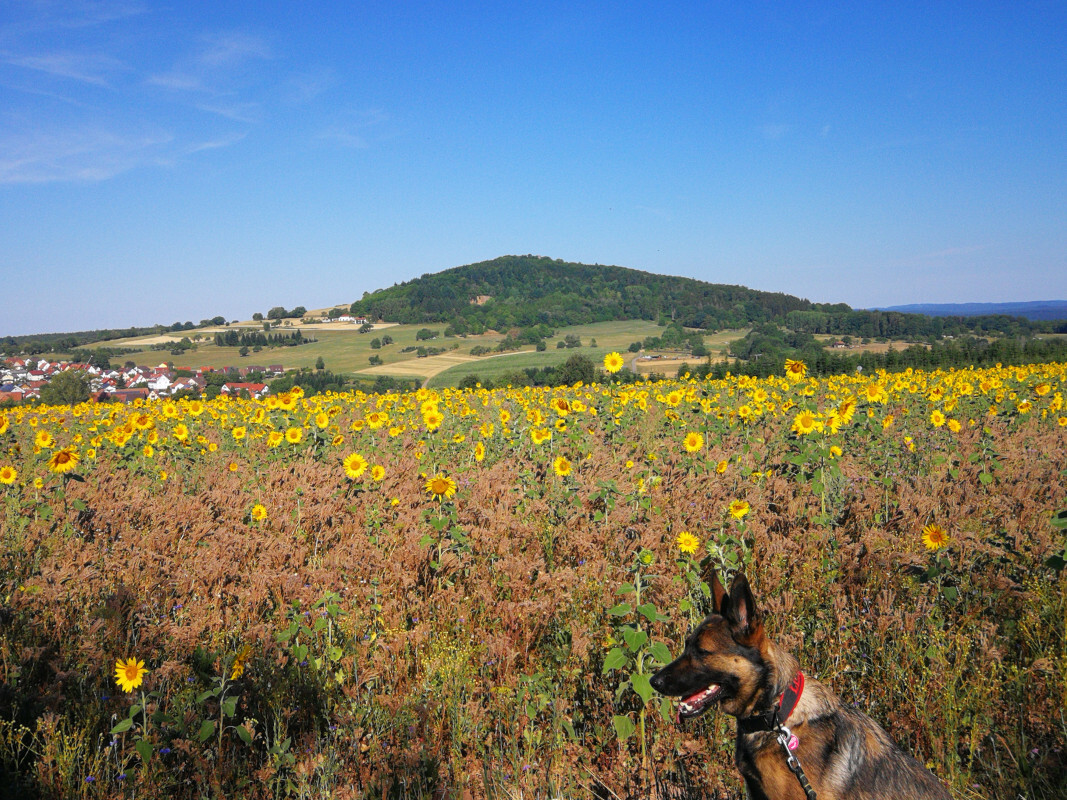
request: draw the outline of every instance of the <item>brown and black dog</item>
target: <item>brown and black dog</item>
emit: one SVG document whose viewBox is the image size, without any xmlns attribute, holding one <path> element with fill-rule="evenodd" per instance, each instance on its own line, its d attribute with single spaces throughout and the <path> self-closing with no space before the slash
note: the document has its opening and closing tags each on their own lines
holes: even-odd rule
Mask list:
<svg viewBox="0 0 1067 800">
<path fill-rule="evenodd" d="M 800 672 L 796 659 L 767 638 L 746 577 L 738 573 L 728 593 L 714 573 L 711 582 L 715 612 L 708 615 L 686 641 L 683 654 L 652 676 L 651 685 L 664 695 L 681 697 L 678 719 L 695 718 L 714 706 L 739 719 L 734 760 L 743 777 L 750 800 L 803 800 L 814 796 L 821 800 L 949 800 L 949 793 L 932 773 L 896 746 L 885 731 L 866 715 L 846 705 L 824 685 Z M 790 766 L 799 761 L 800 773 Z"/>
</svg>

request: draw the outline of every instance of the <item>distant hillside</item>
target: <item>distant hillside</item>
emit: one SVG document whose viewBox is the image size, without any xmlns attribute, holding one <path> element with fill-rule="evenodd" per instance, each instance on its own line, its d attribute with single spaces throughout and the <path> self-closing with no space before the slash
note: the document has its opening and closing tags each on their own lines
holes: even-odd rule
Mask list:
<svg viewBox="0 0 1067 800">
<path fill-rule="evenodd" d="M 956 316 L 965 317 L 997 315 L 1005 315 L 1025 318 L 1031 320 L 1067 320 L 1067 300 L 997 303 L 927 304 L 913 304 L 888 307 L 881 310 L 920 314 L 936 317 Z"/>
<path fill-rule="evenodd" d="M 822 306 L 787 294 L 756 291 L 740 286 L 709 283 L 689 278 L 665 276 L 617 266 L 585 265 L 529 255 L 500 257 L 490 261 L 453 268 L 368 294 L 350 306 L 353 314 L 408 324 L 450 324 L 458 333 L 539 325 L 560 326 L 629 319 L 672 320 L 685 326 L 713 330 L 739 327 L 781 318 L 792 311 L 848 311 L 848 306 Z"/>
</svg>

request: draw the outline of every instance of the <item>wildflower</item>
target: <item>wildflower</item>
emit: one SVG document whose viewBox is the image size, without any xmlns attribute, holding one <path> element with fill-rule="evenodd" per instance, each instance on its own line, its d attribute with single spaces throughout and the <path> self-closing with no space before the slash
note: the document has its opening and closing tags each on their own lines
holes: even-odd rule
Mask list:
<svg viewBox="0 0 1067 800">
<path fill-rule="evenodd" d="M 425 491 L 434 496 L 435 499 L 450 499 L 456 494 L 457 484 L 452 479 L 442 474 L 438 473 L 428 479 L 425 485 Z"/>
<path fill-rule="evenodd" d="M 565 456 L 558 456 L 553 463 L 553 469 L 556 475 L 561 477 L 565 477 L 571 474 L 572 470 L 572 464 Z"/>
<path fill-rule="evenodd" d="M 348 478 L 353 480 L 357 479 L 364 473 L 368 466 L 368 462 L 363 456 L 358 453 L 352 453 L 344 458 L 343 463 L 344 470 Z"/>
<path fill-rule="evenodd" d="M 676 543 L 681 552 L 690 555 L 696 552 L 700 544 L 699 539 L 688 531 L 683 531 L 677 536 Z"/>
<path fill-rule="evenodd" d="M 730 503 L 729 510 L 730 515 L 739 520 L 743 519 L 750 512 L 750 506 L 748 502 L 743 500 L 736 500 Z"/>
<path fill-rule="evenodd" d="M 256 503 L 253 507 L 250 513 L 253 520 L 258 522 L 264 520 L 268 515 L 267 509 L 261 504 Z"/>
<path fill-rule="evenodd" d="M 620 371 L 624 364 L 624 358 L 617 352 L 611 352 L 605 355 L 603 364 L 606 371 L 613 374 Z"/>
<path fill-rule="evenodd" d="M 683 447 L 687 452 L 692 453 L 699 451 L 703 447 L 704 439 L 700 433 L 696 432 L 689 432 L 683 440 Z"/>
<path fill-rule="evenodd" d="M 8 485 L 12 484 L 17 479 L 18 474 L 15 468 L 9 465 L 6 465 L 0 468 L 0 483 Z"/>
<path fill-rule="evenodd" d="M 235 462 L 229 462 L 227 466 L 228 471 L 235 472 L 239 470 L 239 465 Z"/>
<path fill-rule="evenodd" d="M 786 376 L 792 380 L 799 380 L 803 378 L 807 371 L 807 366 L 803 361 L 799 360 L 786 359 L 785 364 L 785 370 Z"/>
<path fill-rule="evenodd" d="M 948 533 L 938 524 L 930 524 L 922 528 L 921 534 L 923 543 L 928 550 L 932 551 L 936 551 L 947 545 L 949 541 Z"/>
<path fill-rule="evenodd" d="M 144 661 L 131 657 L 124 661 L 120 660 L 116 662 L 116 666 L 115 679 L 118 686 L 125 692 L 130 693 L 141 685 L 144 675 L 149 671 L 144 668 Z"/>
<path fill-rule="evenodd" d="M 58 474 L 62 474 L 70 472 L 75 469 L 80 458 L 77 452 L 72 448 L 65 448 L 56 452 L 49 460 L 48 464 L 51 471 Z"/>
</svg>

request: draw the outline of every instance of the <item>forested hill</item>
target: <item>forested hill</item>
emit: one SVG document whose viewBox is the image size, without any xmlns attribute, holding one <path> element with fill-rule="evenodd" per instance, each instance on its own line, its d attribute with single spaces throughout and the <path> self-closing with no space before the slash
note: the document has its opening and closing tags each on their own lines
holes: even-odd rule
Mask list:
<svg viewBox="0 0 1067 800">
<path fill-rule="evenodd" d="M 447 323 L 464 326 L 473 333 L 480 328 L 503 329 L 541 324 L 560 326 L 626 319 L 673 320 L 685 326 L 717 330 L 784 318 L 790 311 L 849 311 L 848 306 L 822 306 L 787 294 L 756 291 L 740 286 L 709 283 L 689 278 L 665 276 L 617 266 L 585 265 L 529 255 L 509 256 L 450 269 L 368 294 L 351 306 L 352 313 L 399 323 Z"/>
</svg>

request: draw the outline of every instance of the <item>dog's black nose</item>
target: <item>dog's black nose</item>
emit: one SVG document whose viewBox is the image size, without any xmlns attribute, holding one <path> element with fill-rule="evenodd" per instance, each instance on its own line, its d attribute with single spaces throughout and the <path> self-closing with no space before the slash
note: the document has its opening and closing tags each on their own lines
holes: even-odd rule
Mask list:
<svg viewBox="0 0 1067 800">
<path fill-rule="evenodd" d="M 663 670 L 660 670 L 650 678 L 650 684 L 656 691 L 662 694 L 664 686 L 664 679 Z"/>
</svg>

